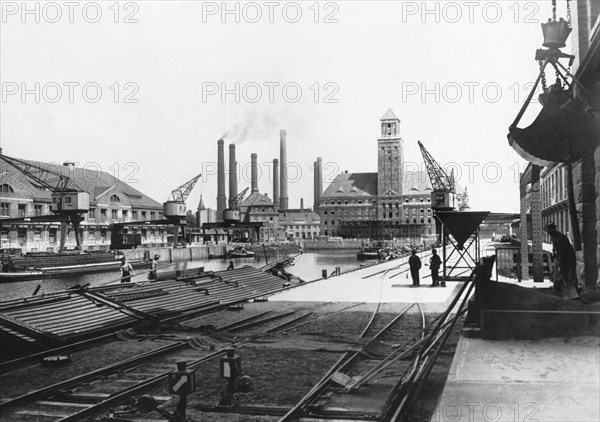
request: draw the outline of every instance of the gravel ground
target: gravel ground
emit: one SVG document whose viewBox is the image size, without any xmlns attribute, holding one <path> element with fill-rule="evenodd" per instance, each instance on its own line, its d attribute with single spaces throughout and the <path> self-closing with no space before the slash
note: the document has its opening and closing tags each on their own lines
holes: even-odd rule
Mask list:
<svg viewBox="0 0 600 422">
<path fill-rule="evenodd" d="M 43 367 L 38 363 L 31 363 L 0 373 L 0 397 L 3 399 L 16 397 L 31 391 L 37 390 L 108 365 L 113 364 L 130 357 L 166 346 L 174 342 L 167 340 L 148 340 L 131 339 L 127 340 L 116 340 L 109 343 L 97 345 L 87 349 L 71 353 L 71 363 L 60 367 Z"/>
<path fill-rule="evenodd" d="M 124 340 L 96 346 L 71 355 L 73 363 L 62 368 L 41 368 L 37 363 L 0 375 L 0 389 L 3 398 L 13 397 L 31 390 L 38 389 L 144 352 L 171 344 L 173 336 L 188 337 L 207 337 L 200 328 L 209 325 L 219 327 L 268 310 L 276 311 L 286 304 L 279 302 L 246 303 L 242 311 L 225 311 L 188 321 L 180 327 L 179 332 L 171 331 L 177 326 L 163 327 L 162 333 L 146 333 L 137 337 L 121 336 Z M 339 351 L 315 350 L 297 350 L 293 348 L 268 346 L 259 348 L 239 348 L 237 353 L 242 357 L 242 373 L 251 377 L 253 388 L 249 393 L 237 393 L 234 397 L 235 402 L 242 406 L 265 406 L 280 410 L 291 407 L 305 394 L 342 355 Z M 334 303 L 315 310 L 313 317 L 320 319 L 314 324 L 309 324 L 300 329 L 275 336 L 280 340 L 290 341 L 307 333 L 317 334 L 319 339 L 324 336 L 358 338 L 377 304 Z M 217 358 L 198 366 L 196 376 L 199 389 L 188 398 L 188 415 L 195 421 L 229 422 L 233 421 L 268 422 L 278 420 L 278 416 L 255 416 L 235 414 L 208 413 L 201 410 L 201 406 L 216 405 L 227 382 L 219 377 L 219 359 Z M 437 398 L 440 394 L 452 359 L 452 355 L 442 355 L 424 388 L 414 415 L 420 417 L 434 410 Z M 403 318 L 409 327 L 394 338 L 385 339 L 389 344 L 401 343 L 413 337 L 420 327 L 420 315 L 417 307 L 412 307 Z M 382 304 L 373 332 L 379 330 L 410 304 Z M 166 382 L 149 393 L 156 396 L 168 396 Z M 315 302 L 305 303 L 293 303 L 293 309 L 309 310 L 315 307 Z M 224 335 L 214 340 L 219 347 L 231 341 L 231 336 Z M 142 416 L 148 419 L 161 420 L 157 413 Z M 454 336 L 448 351 L 453 351 L 457 339 Z M 167 404 L 167 409 L 174 410 L 175 399 Z M 437 315 L 429 313 L 426 318 L 430 321 Z"/>
</svg>

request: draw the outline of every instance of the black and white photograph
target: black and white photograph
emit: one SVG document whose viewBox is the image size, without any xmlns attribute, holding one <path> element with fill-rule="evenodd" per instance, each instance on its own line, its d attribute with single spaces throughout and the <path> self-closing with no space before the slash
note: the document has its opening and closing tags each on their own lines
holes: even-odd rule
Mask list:
<svg viewBox="0 0 600 422">
<path fill-rule="evenodd" d="M 0 0 L 0 422 L 600 422 L 600 0 L 278 0 L 270 1 L 132 0 Z"/>
</svg>

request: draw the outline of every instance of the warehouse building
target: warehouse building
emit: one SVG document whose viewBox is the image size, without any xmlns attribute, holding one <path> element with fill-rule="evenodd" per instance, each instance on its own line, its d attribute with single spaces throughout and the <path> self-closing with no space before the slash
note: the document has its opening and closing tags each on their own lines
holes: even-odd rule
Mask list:
<svg viewBox="0 0 600 422">
<path fill-rule="evenodd" d="M 400 121 L 390 108 L 380 120 L 381 132 L 377 142 L 378 154 L 378 171 L 374 173 L 343 173 L 338 175 L 321 196 L 319 200 L 319 212 L 322 236 L 340 236 L 346 238 L 367 238 L 379 240 L 394 239 L 418 239 L 435 236 L 435 224 L 431 207 L 431 196 L 432 190 L 427 173 L 422 171 L 404 172 L 404 142 L 400 136 Z"/>
</svg>

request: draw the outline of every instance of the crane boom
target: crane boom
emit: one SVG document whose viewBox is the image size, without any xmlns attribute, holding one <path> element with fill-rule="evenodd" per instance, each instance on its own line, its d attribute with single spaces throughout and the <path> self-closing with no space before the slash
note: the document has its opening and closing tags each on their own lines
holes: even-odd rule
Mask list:
<svg viewBox="0 0 600 422">
<path fill-rule="evenodd" d="M 182 185 L 172 191 L 169 197 L 168 202 L 185 202 L 193 189 L 198 180 L 202 176 L 199 174 Z"/>
<path fill-rule="evenodd" d="M 452 173 L 449 177 L 441 166 L 436 161 L 431 155 L 420 141 L 417 141 L 422 154 L 433 189 L 435 191 L 454 192 L 455 186 L 454 177 Z"/>
<path fill-rule="evenodd" d="M 243 200 L 249 188 L 246 188 L 234 198 L 230 201 L 230 209 L 233 210 L 239 210 L 239 207 Z"/>
<path fill-rule="evenodd" d="M 33 163 L 3 155 L 0 154 L 0 159 L 17 169 L 36 183 L 54 193 L 63 192 L 82 192 L 83 190 L 72 180 L 67 176 L 61 173 L 53 171 L 49 169 Z"/>
<path fill-rule="evenodd" d="M 32 181 L 33 184 L 51 191 L 52 201 L 50 209 L 55 215 L 53 219 L 51 216 L 37 216 L 36 221 L 61 221 L 61 233 L 59 247 L 59 251 L 64 251 L 67 235 L 67 226 L 69 223 L 73 226 L 77 249 L 81 249 L 80 228 L 80 224 L 83 219 L 83 215 L 89 211 L 89 193 L 81 189 L 74 181 L 64 174 L 49 169 L 33 163 L 0 154 L 0 160 L 14 167 Z M 27 218 L 32 217 L 22 217 L 23 220 Z"/>
</svg>

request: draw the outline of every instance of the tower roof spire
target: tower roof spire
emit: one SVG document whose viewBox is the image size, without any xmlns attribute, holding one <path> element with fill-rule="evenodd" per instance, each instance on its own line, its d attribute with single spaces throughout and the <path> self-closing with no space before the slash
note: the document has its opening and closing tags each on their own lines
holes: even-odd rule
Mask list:
<svg viewBox="0 0 600 422">
<path fill-rule="evenodd" d="M 391 120 L 395 120 L 399 121 L 400 120 L 396 115 L 390 107 L 386 112 L 381 118 L 380 121 Z"/>
<path fill-rule="evenodd" d="M 199 203 L 198 208 L 198 210 L 206 210 L 205 203 L 204 205 L 203 199 L 201 194 Z"/>
</svg>

